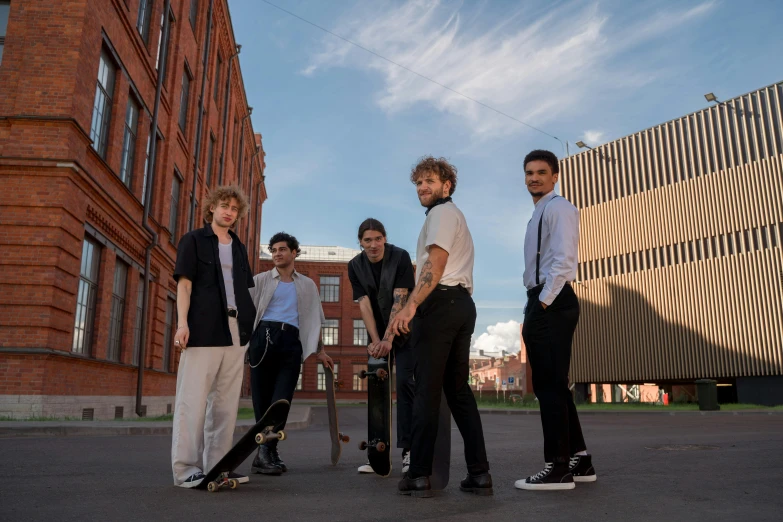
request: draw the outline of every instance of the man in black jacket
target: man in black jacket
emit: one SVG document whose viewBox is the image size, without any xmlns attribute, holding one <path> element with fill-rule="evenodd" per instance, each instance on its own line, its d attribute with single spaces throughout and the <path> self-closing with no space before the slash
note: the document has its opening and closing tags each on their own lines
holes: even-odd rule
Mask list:
<svg viewBox="0 0 783 522">
<path fill-rule="evenodd" d="M 203 204 L 206 227 L 186 233 L 179 242 L 174 277 L 177 282 L 177 330 L 175 336 L 175 347 L 182 350 L 178 368 L 172 439 L 172 468 L 175 485 L 187 488 L 197 487 L 204 479 L 204 472 L 212 468 L 228 451 L 232 445 L 242 381 L 245 353 L 252 331 L 256 311 L 249 292 L 254 283 L 245 246 L 231 229 L 248 210 L 247 198 L 238 186 L 221 186 L 210 192 Z M 232 473 L 239 482 L 248 482 L 247 477 Z"/>
<path fill-rule="evenodd" d="M 368 353 L 376 358 L 386 356 L 394 349 L 393 357 L 397 365 L 397 447 L 402 449 L 403 473 L 407 471 L 410 461 L 410 430 L 414 392 L 414 359 L 405 336 L 397 336 L 387 327 L 394 317 L 405 305 L 410 291 L 415 283 L 412 263 L 408 252 L 387 242 L 385 228 L 381 222 L 369 217 L 359 226 L 358 237 L 363 252 L 352 259 L 347 268 L 352 287 L 354 300 L 358 300 L 363 320 L 371 342 L 368 347 Z M 372 468 L 367 463 L 359 468 L 359 472 L 372 474 Z"/>
</svg>

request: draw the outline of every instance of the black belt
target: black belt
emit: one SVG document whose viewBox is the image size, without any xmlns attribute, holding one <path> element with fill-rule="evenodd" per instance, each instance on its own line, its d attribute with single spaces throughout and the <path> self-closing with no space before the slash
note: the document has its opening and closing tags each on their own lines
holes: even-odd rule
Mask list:
<svg viewBox="0 0 783 522">
<path fill-rule="evenodd" d="M 299 334 L 299 329 L 296 327 L 287 323 L 274 321 L 260 321 L 259 326 L 274 328 L 276 328 L 282 331 L 291 331 L 297 335 Z"/>
<path fill-rule="evenodd" d="M 237 309 L 230 308 L 227 310 L 228 317 L 238 318 L 238 313 Z"/>
<path fill-rule="evenodd" d="M 436 290 L 445 291 L 451 290 L 455 290 L 468 293 L 468 291 L 464 286 L 460 285 L 448 286 L 450 285 L 437 284 L 436 286 Z"/>
</svg>

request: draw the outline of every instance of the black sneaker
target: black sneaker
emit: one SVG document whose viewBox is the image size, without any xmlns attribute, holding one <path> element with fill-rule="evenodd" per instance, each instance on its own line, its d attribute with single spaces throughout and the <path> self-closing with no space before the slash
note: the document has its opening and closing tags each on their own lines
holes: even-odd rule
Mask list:
<svg viewBox="0 0 783 522">
<path fill-rule="evenodd" d="M 488 472 L 480 475 L 474 475 L 468 474 L 465 479 L 460 482 L 460 490 L 464 492 L 468 492 L 483 496 L 488 496 L 493 495 L 492 477 Z"/>
<path fill-rule="evenodd" d="M 287 468 L 285 464 L 281 459 L 278 452 L 277 445 L 270 447 L 270 455 L 275 465 L 279 467 L 283 472 L 287 472 Z"/>
<path fill-rule="evenodd" d="M 270 448 L 263 444 L 259 446 L 258 452 L 252 463 L 251 468 L 251 473 L 270 475 L 282 475 L 282 469 L 274 463 L 271 453 Z"/>
<path fill-rule="evenodd" d="M 249 477 L 246 476 L 238 473 L 232 472 L 230 472 L 228 476 L 229 479 L 233 479 L 237 480 L 237 482 L 241 484 L 250 482 L 249 481 Z"/>
<path fill-rule="evenodd" d="M 408 495 L 419 498 L 429 498 L 435 496 L 431 488 L 429 477 L 425 476 L 412 478 L 406 473 L 398 484 L 398 493 L 402 495 Z"/>
<path fill-rule="evenodd" d="M 569 469 L 573 477 L 574 482 L 595 482 L 597 479 L 597 475 L 591 461 L 591 455 L 576 455 L 570 458 Z"/>
<path fill-rule="evenodd" d="M 574 489 L 575 486 L 573 477 L 569 470 L 568 463 L 546 463 L 544 468 L 541 472 L 522 480 L 515 481 L 515 487 L 519 489 L 528 490 L 563 490 Z"/>
<path fill-rule="evenodd" d="M 177 486 L 187 488 L 194 488 L 198 486 L 202 483 L 206 476 L 200 471 L 193 474 L 187 479 L 182 483 Z"/>
</svg>

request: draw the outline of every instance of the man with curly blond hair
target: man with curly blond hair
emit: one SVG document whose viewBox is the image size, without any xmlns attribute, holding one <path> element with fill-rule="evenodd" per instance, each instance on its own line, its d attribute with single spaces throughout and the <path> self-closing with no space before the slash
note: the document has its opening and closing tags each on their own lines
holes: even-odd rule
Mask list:
<svg viewBox="0 0 783 522">
<path fill-rule="evenodd" d="M 204 480 L 204 472 L 210 470 L 230 449 L 232 445 L 242 381 L 245 354 L 252 331 L 256 310 L 249 291 L 254 285 L 246 248 L 232 230 L 240 218 L 246 215 L 248 208 L 247 197 L 238 186 L 221 186 L 208 193 L 203 202 L 204 227 L 185 234 L 179 242 L 174 277 L 177 282 L 177 328 L 174 345 L 182 350 L 178 368 L 172 439 L 172 467 L 175 485 L 187 488 L 197 487 Z M 248 477 L 231 473 L 240 482 L 248 482 Z"/>
<path fill-rule="evenodd" d="M 410 179 L 415 184 L 420 204 L 427 208 L 425 221 L 418 240 L 416 284 L 404 308 L 397 313 L 390 326 L 395 335 L 410 334 L 410 348 L 416 355 L 414 378 L 416 383 L 413 408 L 410 467 L 398 486 L 399 493 L 419 497 L 432 497 L 430 477 L 439 425 L 439 413 L 442 390 L 463 439 L 468 475 L 460 484 L 461 491 L 482 495 L 493 495 L 493 490 L 481 421 L 475 399 L 468 383 L 470 341 L 475 327 L 476 309 L 472 296 L 473 284 L 474 246 L 465 217 L 452 200 L 457 184 L 457 169 L 445 159 L 426 156 L 413 167 Z"/>
</svg>

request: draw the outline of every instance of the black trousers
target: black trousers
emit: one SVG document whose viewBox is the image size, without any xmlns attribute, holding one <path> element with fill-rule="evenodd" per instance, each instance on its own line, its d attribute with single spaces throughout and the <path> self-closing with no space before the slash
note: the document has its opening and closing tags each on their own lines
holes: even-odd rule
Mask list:
<svg viewBox="0 0 783 522">
<path fill-rule="evenodd" d="M 260 420 L 263 415 L 273 402 L 282 399 L 292 401 L 298 378 L 302 361 L 302 346 L 297 333 L 291 330 L 284 331 L 273 327 L 269 328 L 259 325 L 253 334 L 248 352 L 248 357 L 251 367 L 251 387 L 254 410 L 256 421 Z M 278 439 L 265 443 L 269 446 L 276 446 Z M 267 329 L 269 333 L 269 343 L 267 343 Z M 286 427 L 284 422 L 281 428 Z"/>
<path fill-rule="evenodd" d="M 580 312 L 579 303 L 572 287 L 566 284 L 551 305 L 544 310 L 538 297 L 542 287 L 529 291 L 522 333 L 531 369 L 534 392 L 539 401 L 540 413 L 544 437 L 545 462 L 568 462 L 569 457 L 586 448 L 577 412 L 569 386 L 568 376 L 569 372 L 573 337 L 578 321 Z"/>
<path fill-rule="evenodd" d="M 475 304 L 467 291 L 460 287 L 446 289 L 439 285 L 419 308 L 412 322 L 411 348 L 415 356 L 415 390 L 413 412 L 410 474 L 414 477 L 431 475 L 434 450 L 439 422 L 439 413 L 442 389 L 464 442 L 464 452 L 468 470 L 472 474 L 482 474 L 489 470 L 481 421 L 473 393 L 468 383 L 470 343 L 476 320 Z"/>
<path fill-rule="evenodd" d="M 415 362 L 413 351 L 408 340 L 394 348 L 394 363 L 396 367 L 397 416 L 397 447 L 403 449 L 411 449 L 411 433 L 415 384 L 414 376 Z"/>
</svg>

